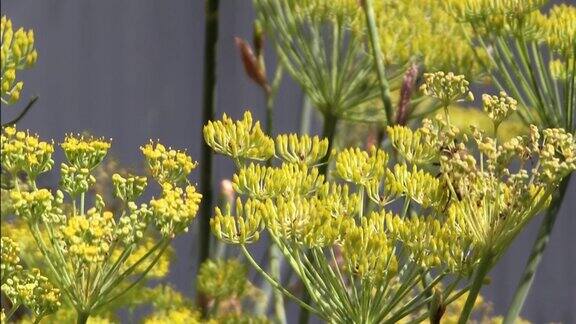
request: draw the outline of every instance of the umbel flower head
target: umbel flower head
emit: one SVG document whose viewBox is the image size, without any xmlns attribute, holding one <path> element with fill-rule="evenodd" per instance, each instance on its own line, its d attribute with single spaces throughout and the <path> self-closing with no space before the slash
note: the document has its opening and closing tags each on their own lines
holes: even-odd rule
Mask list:
<svg viewBox="0 0 576 324">
<path fill-rule="evenodd" d="M 305 165 L 306 166 L 313 166 L 320 162 L 326 155 L 328 150 L 328 139 L 321 139 L 317 136 L 311 137 L 307 135 L 300 136 L 293 134 L 287 135 L 279 135 L 276 139 L 276 154 L 284 161 L 289 163 Z"/>
<path fill-rule="evenodd" d="M 533 37 L 542 31 L 539 28 L 541 17 L 538 10 L 548 2 L 547 0 L 473 0 L 460 1 L 452 0 L 447 3 L 460 18 L 471 23 L 477 31 L 484 33 L 494 33 L 500 35 L 510 33 L 520 36 L 529 37 Z"/>
<path fill-rule="evenodd" d="M 369 119 L 363 112 L 364 106 L 379 95 L 378 81 L 373 72 L 373 60 L 366 48 L 364 33 L 356 28 L 364 22 L 364 15 L 359 3 L 353 0 L 257 0 L 254 3 L 258 21 L 273 42 L 282 66 L 301 87 L 315 108 L 328 118 Z"/>
<path fill-rule="evenodd" d="M 158 199 L 154 199 L 150 201 L 150 209 L 152 213 L 152 218 L 155 224 L 164 236 L 172 236 L 183 231 L 187 231 L 187 227 L 196 216 L 202 195 L 196 191 L 194 186 L 189 185 L 184 188 L 175 187 L 169 183 L 162 184 L 162 197 Z"/>
<path fill-rule="evenodd" d="M 0 37 L 1 41 L 0 58 L 0 87 L 1 101 L 3 105 L 8 105 L 13 104 L 19 100 L 23 85 L 23 81 L 16 81 L 17 71 L 27 69 L 31 67 L 36 63 L 38 54 L 34 46 L 34 32 L 31 30 L 26 31 L 22 27 L 14 31 L 12 21 L 3 15 L 0 21 Z"/>
<path fill-rule="evenodd" d="M 576 42 L 576 7 L 565 4 L 561 4 L 553 7 L 550 11 L 544 23 L 545 37 L 551 48 L 557 52 L 568 57 L 576 55 L 574 45 Z"/>
<path fill-rule="evenodd" d="M 186 181 L 187 178 L 191 172 L 198 164 L 191 159 L 185 152 L 170 149 L 159 143 L 150 142 L 150 143 L 142 147 L 141 150 L 146 159 L 147 165 L 153 177 L 160 183 L 169 183 L 178 184 Z"/>
<path fill-rule="evenodd" d="M 251 160 L 262 161 L 267 160 L 274 155 L 274 141 L 263 133 L 259 122 L 253 123 L 251 112 L 245 112 L 242 120 L 234 121 L 225 114 L 221 121 L 210 121 L 204 127 L 203 132 L 206 143 L 216 152 L 230 157 L 235 160 Z"/>
<path fill-rule="evenodd" d="M 24 305 L 31 310 L 36 318 L 41 318 L 48 314 L 55 312 L 60 306 L 60 290 L 56 288 L 49 282 L 47 278 L 41 275 L 40 270 L 36 269 L 30 270 L 22 270 L 2 284 L 2 290 L 14 305 Z"/>
<path fill-rule="evenodd" d="M 576 144 L 571 133 L 558 129 L 539 130 L 534 127 L 528 136 L 515 138 L 502 143 L 476 130 L 470 136 L 440 118 L 425 121 L 423 126 L 416 130 L 401 126 L 389 128 L 392 144 L 404 162 L 388 165 L 387 153 L 374 147 L 367 151 L 351 148 L 333 152 L 336 179 L 319 178 L 314 164 L 304 163 L 305 157 L 291 159 L 280 157 L 281 163 L 269 162 L 267 166 L 239 163 L 232 186 L 238 197 L 233 214 L 231 205 L 223 212 L 218 207 L 211 221 L 212 231 L 223 242 L 239 245 L 249 262 L 277 289 L 328 322 L 341 323 L 362 322 L 366 317 L 378 322 L 397 322 L 407 315 L 419 313 L 427 303 L 431 292 L 440 303 L 454 299 L 454 288 L 443 290 L 437 284 L 445 279 L 469 278 L 482 263 L 491 268 L 529 221 L 545 208 L 553 192 L 564 176 L 575 170 Z M 312 303 L 308 304 L 294 296 L 260 266 L 247 249 L 247 245 L 255 242 L 263 235 L 267 235 L 283 254 L 310 294 Z M 514 105 L 513 99 L 503 96 L 485 99 L 496 121 L 506 118 Z M 434 91 L 441 98 L 452 100 L 466 96 L 469 89 L 446 92 L 442 87 L 468 87 L 461 80 L 436 81 Z M 409 290 L 416 294 L 411 303 L 404 298 Z M 433 278 L 421 288 L 422 275 Z M 520 169 L 510 166 L 520 159 Z M 375 304 L 366 306 L 364 300 L 370 300 Z M 307 150 L 315 160 L 315 150 Z M 388 208 L 395 205 L 401 206 L 399 210 Z M 286 137 L 279 136 L 279 141 L 286 141 Z M 367 197 L 375 204 L 366 204 Z"/>
<path fill-rule="evenodd" d="M 493 96 L 486 94 L 482 95 L 483 109 L 484 111 L 497 127 L 499 125 L 513 113 L 517 110 L 518 102 L 514 98 L 510 97 L 503 91 L 497 96 Z"/>
<path fill-rule="evenodd" d="M 7 172 L 15 174 L 22 172 L 26 173 L 29 178 L 34 179 L 40 174 L 49 171 L 53 165 L 52 154 L 54 151 L 53 143 L 41 141 L 37 135 L 22 131 L 18 131 L 13 127 L 5 127 L 2 132 L 0 143 L 2 152 L 1 161 L 3 167 Z"/>
<path fill-rule="evenodd" d="M 185 152 L 166 148 L 160 144 L 149 144 L 142 149 L 150 172 L 160 185 L 162 194 L 146 203 L 137 203 L 147 186 L 147 178 L 133 175 L 112 175 L 113 194 L 124 202 L 115 212 L 107 209 L 104 199 L 97 193 L 92 200 L 88 194 L 95 184 L 96 178 L 92 173 L 104 159 L 111 144 L 107 141 L 90 137 L 68 135 L 61 146 L 68 161 L 61 166 L 60 190 L 53 193 L 47 189 L 38 187 L 35 181 L 37 175 L 50 170 L 53 163 L 51 156 L 53 145 L 41 141 L 35 136 L 6 127 L 2 136 L 2 149 L 1 154 L 2 168 L 13 175 L 23 171 L 29 175 L 27 187 L 18 185 L 21 180 L 14 176 L 16 186 L 9 192 L 15 216 L 28 225 L 41 253 L 41 262 L 46 265 L 55 281 L 55 285 L 64 293 L 77 312 L 91 314 L 122 295 L 144 278 L 155 273 L 153 269 L 175 236 L 186 231 L 197 213 L 201 196 L 189 182 L 187 176 L 196 165 Z M 3 261 L 2 270 L 12 271 L 14 258 L 10 242 L 2 240 Z M 154 230 L 161 235 L 153 235 Z M 42 282 L 35 274 L 33 277 Z"/>
<path fill-rule="evenodd" d="M 210 224 L 214 235 L 219 239 L 225 242 L 233 244 L 246 244 L 255 242 L 259 239 L 262 228 L 262 217 L 261 212 L 262 204 L 254 200 L 248 200 L 244 203 L 237 199 L 236 206 L 235 215 L 232 215 L 229 205 L 224 214 L 217 206 L 215 216 L 211 219 Z"/>
<path fill-rule="evenodd" d="M 421 87 L 422 92 L 426 95 L 438 99 L 445 107 L 453 103 L 463 100 L 473 101 L 474 97 L 469 88 L 469 82 L 466 80 L 464 75 L 455 75 L 451 72 L 445 73 L 440 71 L 435 73 L 425 73 L 424 76 L 425 82 Z"/>
<path fill-rule="evenodd" d="M 21 306 L 27 307 L 32 313 L 37 321 L 41 319 L 45 316 L 56 311 L 60 306 L 60 290 L 54 287 L 45 276 L 41 274 L 39 269 L 34 268 L 30 270 L 24 268 L 20 263 L 20 259 L 19 255 L 20 249 L 17 243 L 7 237 L 2 236 L 0 246 L 2 260 L 1 265 L 1 289 L 3 294 L 11 303 L 11 314 Z M 10 318 L 5 318 L 4 310 L 2 310 L 2 323 L 7 323 Z"/>
<path fill-rule="evenodd" d="M 0 243 L 0 252 L 2 263 L 1 261 L 0 268 L 1 271 L 0 276 L 0 283 L 2 283 L 15 272 L 21 270 L 20 259 L 19 255 L 20 251 L 19 247 L 16 242 L 11 239 L 7 237 L 2 236 Z"/>
<path fill-rule="evenodd" d="M 489 58 L 487 66 L 492 77 L 499 89 L 513 95 L 518 102 L 518 112 L 526 126 L 533 124 L 546 128 L 562 127 L 570 131 L 574 131 L 574 85 L 570 82 L 576 73 L 573 62 L 576 54 L 574 47 L 576 36 L 576 9 L 573 5 L 557 4 L 548 9 L 544 7 L 548 0 L 468 0 L 464 1 L 452 0 L 449 3 L 466 27 L 472 28 L 469 44 L 481 44 Z"/>
<path fill-rule="evenodd" d="M 70 165 L 78 169 L 86 169 L 90 171 L 100 164 L 106 155 L 111 146 L 111 142 L 100 138 L 96 138 L 81 136 L 75 136 L 67 135 L 61 146 Z"/>
<path fill-rule="evenodd" d="M 472 30 L 467 26 L 462 26 L 450 11 L 445 8 L 445 1 L 440 2 L 433 0 L 381 0 L 374 2 L 374 10 L 379 32 L 382 54 L 388 66 L 404 66 L 411 62 L 421 63 L 426 71 L 458 71 L 471 80 L 478 78 L 484 71 L 483 65 L 487 58 L 485 52 L 475 46 L 467 44 L 467 35 Z M 357 29 L 364 30 L 366 25 L 365 21 L 361 21 Z"/>
</svg>

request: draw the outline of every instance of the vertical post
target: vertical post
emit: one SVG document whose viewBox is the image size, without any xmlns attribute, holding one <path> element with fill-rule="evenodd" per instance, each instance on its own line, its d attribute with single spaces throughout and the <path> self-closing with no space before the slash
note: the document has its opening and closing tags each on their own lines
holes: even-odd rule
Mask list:
<svg viewBox="0 0 576 324">
<path fill-rule="evenodd" d="M 203 125 L 214 118 L 215 104 L 216 76 L 217 45 L 218 35 L 218 16 L 219 0 L 206 0 L 205 14 L 206 12 L 205 29 L 204 53 L 203 92 L 203 113 L 202 117 Z M 200 183 L 200 189 L 203 195 L 201 206 L 199 236 L 199 266 L 209 257 L 210 249 L 210 227 L 209 223 L 211 212 L 213 198 L 212 177 L 212 153 L 210 147 L 205 143 L 203 143 L 200 164 L 202 168 Z M 199 296 L 201 309 L 204 315 L 206 311 L 205 306 L 202 302 L 202 296 Z"/>
</svg>

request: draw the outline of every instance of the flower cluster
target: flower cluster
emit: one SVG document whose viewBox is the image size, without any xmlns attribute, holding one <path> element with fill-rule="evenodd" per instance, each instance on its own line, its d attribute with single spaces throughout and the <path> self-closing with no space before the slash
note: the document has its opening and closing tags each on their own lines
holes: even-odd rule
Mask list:
<svg viewBox="0 0 576 324">
<path fill-rule="evenodd" d="M 15 306 L 24 305 L 32 311 L 36 318 L 41 318 L 48 314 L 55 312 L 60 306 L 60 290 L 53 287 L 46 277 L 42 276 L 38 269 L 24 270 L 7 280 L 2 286 L 2 290 Z"/>
<path fill-rule="evenodd" d="M 354 0 L 255 0 L 254 5 L 258 20 L 275 45 L 281 65 L 302 88 L 314 107 L 326 117 L 362 120 L 369 117 L 363 114 L 363 106 L 379 95 L 378 81 L 372 70 L 373 59 L 366 49 L 364 29 L 359 31 L 357 27 L 364 24 L 365 19 L 360 4 Z"/>
<path fill-rule="evenodd" d="M 187 231 L 187 227 L 196 216 L 198 210 L 202 195 L 196 191 L 194 186 L 189 185 L 184 188 L 176 187 L 169 183 L 162 184 L 162 197 L 157 199 L 150 200 L 150 209 L 152 213 L 152 220 L 163 235 L 169 237 Z"/>
<path fill-rule="evenodd" d="M 576 7 L 564 4 L 560 4 L 552 8 L 544 23 L 546 40 L 555 51 L 563 55 L 572 56 L 576 55 L 573 44 L 576 42 Z"/>
<path fill-rule="evenodd" d="M 482 51 L 467 44 L 466 34 L 470 32 L 470 28 L 462 28 L 458 21 L 443 4 L 433 0 L 384 0 L 382 1 L 374 1 L 374 7 L 384 59 L 389 66 L 402 66 L 411 61 L 421 62 L 427 71 L 437 71 L 441 70 L 458 71 L 470 78 L 478 78 L 483 72 L 482 64 L 486 61 L 486 54 Z M 362 21 L 358 29 L 365 29 L 365 22 Z"/>
<path fill-rule="evenodd" d="M 244 115 L 242 120 L 234 121 L 224 114 L 222 121 L 211 121 L 203 128 L 204 138 L 207 144 L 216 152 L 230 157 L 235 160 L 251 160 L 262 161 L 270 159 L 275 154 L 274 141 L 263 133 L 259 122 L 253 123 L 251 113 L 247 111 Z"/>
<path fill-rule="evenodd" d="M 490 33 L 503 34 L 510 33 L 527 37 L 533 37 L 541 32 L 540 24 L 541 16 L 538 10 L 548 1 L 544 0 L 470 0 L 462 1 L 450 0 L 449 4 L 457 16 L 471 23 L 477 31 L 484 33 Z"/>
<path fill-rule="evenodd" d="M 20 262 L 19 254 L 20 250 L 19 246 L 12 239 L 2 236 L 0 246 L 2 260 L 1 286 L 2 293 L 7 297 L 11 304 L 10 317 L 21 306 L 27 307 L 38 321 L 47 315 L 56 311 L 60 306 L 60 290 L 54 287 L 45 276 L 41 274 L 39 269 L 24 269 Z M 2 309 L 2 323 L 7 323 L 10 318 L 5 318 L 4 309 Z"/>
<path fill-rule="evenodd" d="M 533 124 L 547 128 L 562 127 L 571 131 L 574 127 L 574 102 L 576 94 L 571 81 L 576 73 L 574 44 L 576 37 L 576 7 L 564 4 L 553 5 L 549 10 L 544 8 L 547 0 L 468 0 L 464 1 L 452 0 L 448 3 L 464 24 L 464 28 L 472 27 L 470 44 L 480 44 L 489 58 L 486 65 L 499 89 L 513 95 L 518 102 L 518 111 L 526 125 Z"/>
<path fill-rule="evenodd" d="M 259 165 L 251 164 L 247 167 L 243 167 L 234 175 L 232 186 L 237 193 L 243 194 L 261 200 L 281 195 L 286 196 L 291 196 L 295 194 L 307 195 L 316 191 L 323 183 L 324 176 L 318 174 L 318 169 L 313 169 L 309 170 L 298 164 L 291 164 L 287 163 L 278 168 L 266 167 Z"/>
<path fill-rule="evenodd" d="M 509 97 L 505 92 L 501 91 L 499 96 L 493 96 L 486 94 L 482 95 L 483 109 L 484 111 L 497 127 L 499 125 L 513 113 L 517 110 L 518 101 L 511 97 Z"/>
<path fill-rule="evenodd" d="M 475 98 L 469 88 L 469 82 L 466 80 L 464 75 L 455 75 L 451 72 L 445 73 L 440 71 L 435 73 L 425 73 L 424 76 L 425 82 L 421 87 L 422 92 L 426 95 L 438 99 L 445 107 L 451 104 L 465 99 L 472 102 Z"/>
<path fill-rule="evenodd" d="M 106 207 L 103 197 L 97 194 L 91 200 L 87 196 L 97 180 L 92 173 L 104 159 L 110 147 L 110 142 L 86 136 L 67 136 L 61 146 L 68 161 L 61 166 L 60 190 L 54 194 L 48 189 L 38 188 L 35 180 L 37 175 L 50 170 L 52 165 L 52 144 L 41 142 L 37 136 L 6 127 L 2 136 L 2 168 L 14 174 L 21 172 L 28 174 L 28 186 L 15 186 L 10 193 L 12 208 L 17 219 L 27 224 L 41 254 L 39 261 L 50 269 L 52 277 L 78 313 L 90 315 L 124 294 L 146 276 L 166 274 L 167 268 L 166 260 L 162 258 L 172 239 L 187 229 L 197 213 L 201 196 L 192 185 L 188 184 L 187 176 L 195 166 L 190 157 L 181 151 L 166 149 L 160 144 L 149 144 L 142 149 L 151 173 L 162 187 L 161 197 L 152 199 L 147 203 L 136 203 L 148 185 L 146 177 L 112 175 L 113 194 L 124 203 L 113 212 Z M 16 293 L 21 286 L 39 290 L 45 298 L 52 296 L 43 279 L 34 272 L 20 281 L 12 280 L 11 285 Z M 15 261 L 10 243 L 2 239 L 2 273 L 14 270 L 13 264 L 5 261 Z M 52 311 L 51 305 L 33 301 L 30 307 L 39 317 L 46 309 Z M 155 228 L 162 235 L 156 236 L 151 233 Z"/>
<path fill-rule="evenodd" d="M 108 151 L 111 146 L 111 143 L 100 138 L 95 138 L 89 137 L 68 135 L 61 145 L 61 147 L 66 157 L 70 164 L 78 169 L 86 169 L 91 171 L 102 162 Z"/>
<path fill-rule="evenodd" d="M 235 215 L 231 214 L 230 206 L 226 209 L 224 214 L 217 206 L 215 216 L 211 219 L 210 223 L 213 233 L 218 239 L 231 244 L 246 244 L 255 242 L 259 239 L 262 228 L 262 224 L 261 205 L 258 201 L 248 200 L 244 203 L 238 199 L 236 205 Z"/>
<path fill-rule="evenodd" d="M 141 150 L 146 159 L 147 165 L 153 177 L 160 183 L 165 183 L 178 184 L 185 181 L 190 173 L 198 165 L 194 160 L 184 152 L 171 149 L 166 147 L 159 143 L 150 142 L 150 143 L 142 147 Z"/>
<path fill-rule="evenodd" d="M 380 217 L 382 215 L 374 213 L 367 217 L 362 219 L 362 224 L 359 226 L 353 226 L 346 231 L 343 241 L 342 250 L 345 262 L 345 269 L 356 276 L 373 280 L 380 280 L 392 277 L 396 274 L 398 267 L 398 261 L 394 252 L 394 240 L 384 228 L 383 221 Z"/>
<path fill-rule="evenodd" d="M 328 139 L 320 139 L 318 136 L 310 137 L 306 135 L 300 137 L 294 134 L 288 135 L 279 135 L 276 139 L 276 153 L 283 161 L 294 164 L 300 164 L 309 166 L 313 166 L 320 162 L 326 155 L 328 150 Z"/>
<path fill-rule="evenodd" d="M 16 75 L 17 71 L 26 69 L 31 67 L 36 63 L 38 54 L 34 46 L 34 34 L 32 30 L 25 31 L 22 27 L 14 31 L 11 20 L 3 15 L 0 22 L 0 32 L 1 46 L 0 53 L 1 57 L 0 70 L 1 103 L 6 105 L 13 104 L 19 100 L 23 85 L 23 81 L 16 81 Z"/>
<path fill-rule="evenodd" d="M 114 195 L 118 198 L 126 202 L 133 202 L 141 196 L 145 189 L 147 185 L 147 177 L 133 176 L 123 177 L 117 173 L 112 176 L 113 187 L 114 185 Z"/>
<path fill-rule="evenodd" d="M 20 251 L 19 246 L 11 239 L 7 237 L 2 236 L 0 243 L 0 254 L 2 261 L 0 268 L 1 269 L 0 276 L 0 282 L 4 283 L 3 282 L 15 272 L 21 270 L 20 259 L 19 255 Z"/>
<path fill-rule="evenodd" d="M 217 238 L 227 243 L 240 245 L 245 255 L 260 273 L 265 274 L 245 247 L 260 238 L 262 230 L 266 232 L 304 283 L 313 301 L 312 309 L 323 319 L 336 322 L 348 322 L 369 316 L 380 321 L 397 321 L 419 309 L 412 304 L 403 305 L 403 292 L 411 290 L 421 279 L 422 274 L 432 277 L 427 286 L 416 294 L 424 296 L 445 277 L 469 277 L 481 263 L 492 267 L 514 238 L 537 213 L 545 208 L 553 192 L 563 177 L 575 170 L 576 145 L 571 134 L 558 129 L 550 129 L 540 132 L 534 128 L 530 136 L 513 138 L 503 144 L 475 129 L 470 137 L 441 118 L 426 121 L 417 131 L 400 125 L 388 129 L 392 144 L 404 162 L 389 166 L 387 153 L 372 146 L 368 151 L 352 148 L 333 152 L 334 176 L 348 183 L 344 185 L 318 174 L 315 163 L 302 163 L 306 158 L 284 158 L 280 155 L 281 164 L 265 166 L 254 164 L 240 165 L 233 179 L 233 188 L 238 196 L 235 215 L 229 206 L 224 214 L 218 207 L 211 221 L 212 229 Z M 446 101 L 457 100 L 469 95 L 468 84 L 463 78 L 436 74 L 430 84 L 431 93 Z M 515 107 L 515 100 L 503 95 L 499 97 L 485 97 L 486 108 L 496 122 L 502 122 Z M 441 300 L 449 300 L 453 289 L 435 290 Z M 363 298 L 369 298 L 377 303 L 373 307 L 361 308 Z M 398 214 L 387 207 L 395 202 L 402 207 Z M 292 143 L 300 143 L 308 140 L 293 136 Z M 515 170 L 510 164 L 519 159 L 521 167 Z M 348 281 L 343 279 L 342 273 L 347 273 L 355 279 Z M 318 159 L 314 150 L 307 149 L 313 160 Z M 286 135 L 276 138 L 285 147 Z M 388 305 L 397 305 L 404 310 L 397 312 Z M 284 292 L 272 278 L 272 285 Z M 365 198 L 375 203 L 366 205 Z M 534 165 L 527 161 L 540 161 Z M 343 256 L 339 262 L 335 255 Z"/>
<path fill-rule="evenodd" d="M 60 234 L 61 240 L 66 246 L 69 256 L 83 264 L 100 263 L 108 256 L 108 252 L 114 236 L 115 221 L 112 212 L 100 212 L 93 208 L 84 215 L 78 215 L 70 217 L 62 227 Z"/>
<path fill-rule="evenodd" d="M 18 131 L 13 127 L 7 127 L 3 129 L 0 141 L 1 149 L 3 153 L 1 162 L 4 170 L 14 175 L 24 171 L 30 179 L 34 179 L 41 173 L 49 171 L 53 165 L 52 154 L 54 151 L 53 143 L 41 141 L 37 135 L 22 131 Z"/>
<path fill-rule="evenodd" d="M 335 167 L 337 175 L 344 180 L 354 183 L 362 184 L 366 184 L 370 182 L 374 179 L 380 179 L 384 174 L 384 170 L 382 166 L 387 164 L 388 160 L 388 156 L 384 151 L 371 147 L 370 151 L 368 152 L 363 151 L 358 148 L 348 149 L 338 153 L 335 158 L 336 162 Z"/>
<path fill-rule="evenodd" d="M 388 137 L 392 145 L 402 156 L 408 162 L 415 165 L 421 165 L 430 163 L 438 158 L 438 153 L 434 148 L 434 144 L 430 133 L 427 128 L 424 128 L 413 131 L 402 126 L 387 127 L 387 131 Z"/>
</svg>

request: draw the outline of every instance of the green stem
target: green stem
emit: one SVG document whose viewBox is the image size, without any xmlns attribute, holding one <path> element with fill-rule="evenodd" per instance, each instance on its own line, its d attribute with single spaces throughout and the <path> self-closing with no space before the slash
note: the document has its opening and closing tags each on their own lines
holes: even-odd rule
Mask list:
<svg viewBox="0 0 576 324">
<path fill-rule="evenodd" d="M 278 64 L 270 90 L 266 92 L 266 131 L 269 136 L 273 136 L 274 127 L 273 126 L 275 100 L 283 77 L 283 67 L 279 64 Z"/>
<path fill-rule="evenodd" d="M 300 125 L 300 133 L 301 135 L 308 134 L 310 133 L 312 114 L 312 106 L 310 101 L 308 97 L 304 94 L 302 102 L 302 109 Z"/>
<path fill-rule="evenodd" d="M 279 282 L 281 282 L 281 275 L 282 255 L 279 249 L 275 244 L 271 243 L 272 244 L 270 252 L 270 272 L 273 277 Z M 283 295 L 280 291 L 276 290 L 274 292 L 274 310 L 276 315 L 276 319 L 278 323 L 285 324 L 287 323 L 286 312 L 284 306 L 284 302 Z"/>
<path fill-rule="evenodd" d="M 561 184 L 559 190 L 545 216 L 541 224 L 536 241 L 535 241 L 520 281 L 517 287 L 511 303 L 503 323 L 508 324 L 515 323 L 516 319 L 521 311 L 533 283 L 536 272 L 540 264 L 544 252 L 547 246 L 557 217 L 569 184 L 570 177 L 566 177 Z"/>
<path fill-rule="evenodd" d="M 22 304 L 13 304 L 11 308 L 5 315 L 5 320 L 7 324 L 11 318 L 16 312 L 20 306 Z"/>
<path fill-rule="evenodd" d="M 319 173 L 325 176 L 325 179 L 327 179 L 329 163 L 331 153 L 333 146 L 334 138 L 336 129 L 337 121 L 337 117 L 327 113 L 324 116 L 324 123 L 323 128 L 322 137 L 328 139 L 329 143 L 328 144 L 328 148 L 326 156 L 321 160 L 319 169 Z"/>
<path fill-rule="evenodd" d="M 468 323 L 470 317 L 475 303 L 483 284 L 484 280 L 488 273 L 491 267 L 493 259 L 492 255 L 488 251 L 480 260 L 472 285 L 469 291 L 468 296 L 458 322 L 458 324 L 464 324 Z"/>
<path fill-rule="evenodd" d="M 216 78 L 216 64 L 217 52 L 218 30 L 218 14 L 219 0 L 206 0 L 205 5 L 206 14 L 205 27 L 204 60 L 203 101 L 203 125 L 214 118 L 215 104 Z M 212 189 L 212 151 L 205 142 L 202 146 L 201 163 L 203 170 L 200 181 L 200 186 L 203 197 L 201 205 L 199 236 L 199 264 L 202 264 L 209 257 L 210 249 L 210 218 L 213 198 Z M 203 314 L 207 313 L 205 305 L 201 305 L 201 310 Z"/>
<path fill-rule="evenodd" d="M 327 179 L 330 159 L 336 128 L 338 118 L 328 113 L 324 113 L 324 123 L 323 128 L 322 137 L 328 139 L 328 148 L 327 153 L 320 163 L 319 172 L 322 175 Z M 299 316 L 299 323 L 303 324 L 308 323 L 310 315 L 309 311 L 306 309 L 302 309 Z M 311 299 L 309 294 L 305 291 L 303 298 L 304 303 L 310 303 Z"/>
<path fill-rule="evenodd" d="M 367 25 L 369 33 L 370 41 L 380 85 L 381 98 L 383 102 L 388 124 L 391 124 L 393 120 L 392 106 L 388 81 L 385 72 L 384 60 L 382 56 L 382 52 L 378 36 L 379 35 L 376 23 L 372 0 L 363 0 L 363 8 L 365 12 Z"/>
<path fill-rule="evenodd" d="M 282 287 L 280 283 L 273 278 L 264 271 L 253 258 L 249 252 L 244 245 L 239 245 L 242 251 L 246 258 L 249 262 L 259 274 L 263 276 L 265 280 L 267 280 L 272 286 L 280 291 L 288 297 L 295 301 L 297 304 L 309 311 L 316 313 L 320 315 L 317 310 L 316 310 L 292 294 L 287 290 L 283 287 Z"/>
<path fill-rule="evenodd" d="M 89 317 L 89 313 L 82 311 L 78 311 L 78 315 L 76 323 L 79 324 L 83 324 L 87 323 Z"/>
</svg>

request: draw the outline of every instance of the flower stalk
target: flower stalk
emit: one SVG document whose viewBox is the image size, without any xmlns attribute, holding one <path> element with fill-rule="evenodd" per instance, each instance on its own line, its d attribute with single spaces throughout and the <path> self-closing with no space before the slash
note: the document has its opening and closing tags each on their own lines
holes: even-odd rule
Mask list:
<svg viewBox="0 0 576 324">
<path fill-rule="evenodd" d="M 374 55 L 374 62 L 378 76 L 381 97 L 386 115 L 386 124 L 390 124 L 393 123 L 393 109 L 390 97 L 390 89 L 386 75 L 382 50 L 380 44 L 378 28 L 376 22 L 372 0 L 363 0 L 363 7 L 366 17 L 366 21 L 373 57 Z"/>
<path fill-rule="evenodd" d="M 219 16 L 219 0 L 206 0 L 205 5 L 206 18 L 205 23 L 204 54 L 203 100 L 203 110 L 202 119 L 204 124 L 213 119 L 214 119 L 216 90 L 216 70 Z M 213 155 L 211 150 L 205 143 L 202 147 L 201 158 L 200 162 L 203 168 L 200 179 L 200 190 L 203 192 L 204 196 L 201 206 L 199 230 L 199 252 L 198 256 L 199 264 L 201 264 L 208 259 L 210 255 L 209 216 L 211 212 L 213 201 L 213 186 L 212 181 Z M 206 312 L 206 305 L 200 305 L 203 314 Z"/>
<path fill-rule="evenodd" d="M 514 323 L 519 316 L 534 280 L 538 268 L 541 262 L 545 250 L 549 242 L 552 231 L 560 208 L 568 188 L 571 176 L 568 176 L 560 185 L 557 193 L 554 197 L 552 202 L 543 219 L 537 237 L 526 265 L 520 279 L 519 283 L 505 317 L 502 323 L 509 324 Z"/>
</svg>

